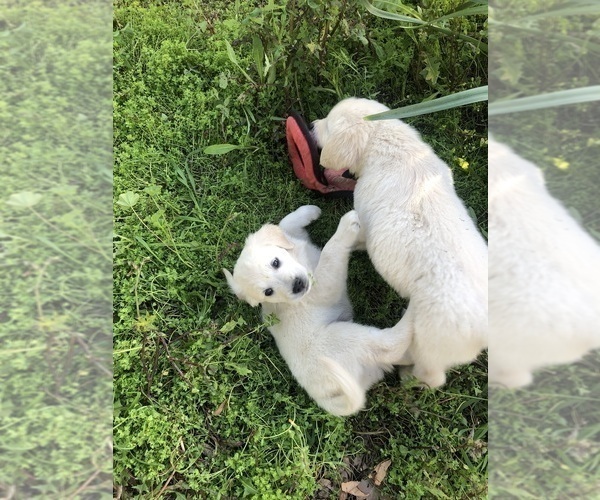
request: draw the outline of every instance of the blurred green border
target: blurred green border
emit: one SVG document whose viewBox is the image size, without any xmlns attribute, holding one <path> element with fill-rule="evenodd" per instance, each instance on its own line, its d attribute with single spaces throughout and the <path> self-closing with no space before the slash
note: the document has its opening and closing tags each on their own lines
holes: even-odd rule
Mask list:
<svg viewBox="0 0 600 500">
<path fill-rule="evenodd" d="M 3 177 L 0 186 L 0 251 L 1 257 L 0 337 L 0 497 L 20 499 L 108 498 L 112 493 L 112 310 L 112 5 L 109 1 L 92 0 L 75 2 L 45 1 L 4 1 L 0 21 L 0 153 Z"/>
</svg>

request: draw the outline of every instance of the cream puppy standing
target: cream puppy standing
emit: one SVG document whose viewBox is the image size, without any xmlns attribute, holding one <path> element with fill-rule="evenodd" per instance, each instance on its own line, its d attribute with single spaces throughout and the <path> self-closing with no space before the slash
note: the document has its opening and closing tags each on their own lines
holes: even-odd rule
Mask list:
<svg viewBox="0 0 600 500">
<path fill-rule="evenodd" d="M 274 314 L 279 321 L 269 329 L 275 339 L 279 350 L 297 381 L 320 406 L 334 415 L 351 415 L 365 406 L 365 392 L 402 358 L 411 340 L 410 328 L 403 323 L 386 330 L 353 323 L 351 306 L 346 292 L 347 270 L 350 254 L 358 238 L 360 226 L 356 212 L 352 211 L 342 217 L 336 232 L 321 251 L 312 244 L 305 227 L 320 216 L 320 209 L 315 206 L 303 206 L 285 217 L 278 225 L 266 225 L 248 237 L 232 274 L 224 269 L 229 286 L 238 297 L 254 306 L 261 304 L 263 316 Z"/>
<path fill-rule="evenodd" d="M 576 361 L 592 348 L 600 347 L 600 246 L 585 232 L 566 210 L 546 189 L 542 173 L 536 166 L 515 154 L 512 150 L 489 137 L 489 271 L 490 309 L 489 379 L 491 383 L 511 387 L 518 387 L 531 383 L 534 370 L 547 365 Z"/>
<path fill-rule="evenodd" d="M 365 116 L 389 110 L 385 105 L 367 99 L 349 98 L 338 103 L 325 119 L 314 121 L 313 134 L 321 150 L 322 167 L 335 169 L 348 168 L 358 179 L 354 194 L 354 205 L 365 233 L 366 247 L 372 262 L 379 273 L 402 296 L 411 300 L 402 321 L 412 322 L 414 338 L 403 364 L 414 364 L 413 374 L 432 388 L 445 383 L 445 371 L 452 366 L 472 361 L 487 345 L 487 247 L 454 189 L 450 169 L 421 138 L 417 131 L 399 120 L 365 121 Z"/>
</svg>

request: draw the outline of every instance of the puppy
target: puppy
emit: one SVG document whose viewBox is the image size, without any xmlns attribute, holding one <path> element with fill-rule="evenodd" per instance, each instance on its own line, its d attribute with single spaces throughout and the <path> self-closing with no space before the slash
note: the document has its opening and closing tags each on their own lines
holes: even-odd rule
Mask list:
<svg viewBox="0 0 600 500">
<path fill-rule="evenodd" d="M 565 209 L 546 189 L 542 172 L 534 165 L 515 154 L 512 150 L 489 137 L 489 239 L 490 265 L 489 269 L 490 313 L 489 379 L 491 383 L 508 387 L 520 387 L 531 383 L 534 369 L 549 365 L 576 361 L 592 348 L 600 347 L 600 247 L 576 222 Z"/>
<path fill-rule="evenodd" d="M 315 206 L 303 206 L 284 218 L 278 225 L 266 225 L 248 237 L 232 274 L 224 269 L 229 286 L 238 297 L 253 306 L 262 304 L 263 317 L 272 314 L 277 315 L 278 323 L 269 328 L 283 357 L 297 381 L 322 408 L 335 415 L 344 416 L 356 413 L 365 405 L 365 392 L 401 359 L 411 341 L 411 324 L 408 320 L 388 329 L 380 329 L 353 323 L 351 306 L 348 299 L 346 285 L 349 256 L 358 238 L 360 226 L 356 212 L 350 211 L 342 217 L 336 232 L 321 251 L 312 244 L 305 227 L 320 216 L 320 209 Z"/>
<path fill-rule="evenodd" d="M 313 135 L 321 151 L 320 161 L 323 167 L 334 169 L 348 168 L 358 179 L 354 193 L 354 207 L 360 219 L 370 259 L 381 276 L 402 296 L 410 299 L 407 315 L 414 323 L 414 339 L 402 364 L 413 365 L 412 374 L 432 388 L 446 383 L 445 371 L 452 366 L 472 361 L 487 344 L 487 247 L 460 199 L 456 196 L 450 169 L 421 138 L 418 132 L 399 120 L 365 121 L 365 116 L 389 110 L 385 105 L 367 99 L 349 98 L 338 103 L 325 119 L 314 121 Z"/>
</svg>

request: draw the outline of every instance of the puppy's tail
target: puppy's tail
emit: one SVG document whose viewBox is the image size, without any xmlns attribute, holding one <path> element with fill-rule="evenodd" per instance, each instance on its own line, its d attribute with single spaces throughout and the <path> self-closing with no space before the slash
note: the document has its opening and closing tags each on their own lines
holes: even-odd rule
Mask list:
<svg viewBox="0 0 600 500">
<path fill-rule="evenodd" d="M 320 360 L 324 365 L 326 376 L 330 382 L 328 385 L 335 387 L 335 391 L 319 402 L 320 406 L 332 414 L 339 416 L 348 416 L 356 413 L 364 407 L 366 400 L 365 390 L 361 387 L 353 376 L 338 363 L 332 359 L 327 357 L 321 357 Z M 328 383 L 324 379 L 324 384 Z"/>
</svg>

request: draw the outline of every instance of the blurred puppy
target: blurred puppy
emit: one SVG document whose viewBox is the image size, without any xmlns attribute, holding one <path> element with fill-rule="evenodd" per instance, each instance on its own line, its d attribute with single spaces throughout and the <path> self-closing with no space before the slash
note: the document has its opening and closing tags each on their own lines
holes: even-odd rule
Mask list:
<svg viewBox="0 0 600 500">
<path fill-rule="evenodd" d="M 600 247 L 573 219 L 561 204 L 552 197 L 546 189 L 542 173 L 536 166 L 515 154 L 512 150 L 489 137 L 489 268 L 490 312 L 489 379 L 491 383 L 511 387 L 518 387 L 531 383 L 534 369 L 553 364 L 576 361 L 593 347 L 600 347 Z"/>
<path fill-rule="evenodd" d="M 365 405 L 365 392 L 401 359 L 411 341 L 410 322 L 404 322 L 388 330 L 352 323 L 352 310 L 346 291 L 347 270 L 350 253 L 358 238 L 360 226 L 356 212 L 350 211 L 341 218 L 337 231 L 321 251 L 312 244 L 305 227 L 320 216 L 320 209 L 315 206 L 303 206 L 284 218 L 278 226 L 266 225 L 248 237 L 232 274 L 224 269 L 229 286 L 238 297 L 254 306 L 261 304 L 263 316 L 275 313 L 279 323 L 269 328 L 282 355 L 296 379 L 318 405 L 334 415 L 349 415 L 357 412 Z"/>
<path fill-rule="evenodd" d="M 313 134 L 321 150 L 322 167 L 334 169 L 348 168 L 358 179 L 354 193 L 354 204 L 363 228 L 368 253 L 377 271 L 400 295 L 410 299 L 407 315 L 414 323 L 414 339 L 402 364 L 413 365 L 412 374 L 432 388 L 445 383 L 445 371 L 452 366 L 472 361 L 487 345 L 487 247 L 460 199 L 456 196 L 450 169 L 421 138 L 417 131 L 399 120 L 366 121 L 365 116 L 389 110 L 385 105 L 367 99 L 349 98 L 338 103 L 325 119 L 314 121 Z"/>
</svg>

